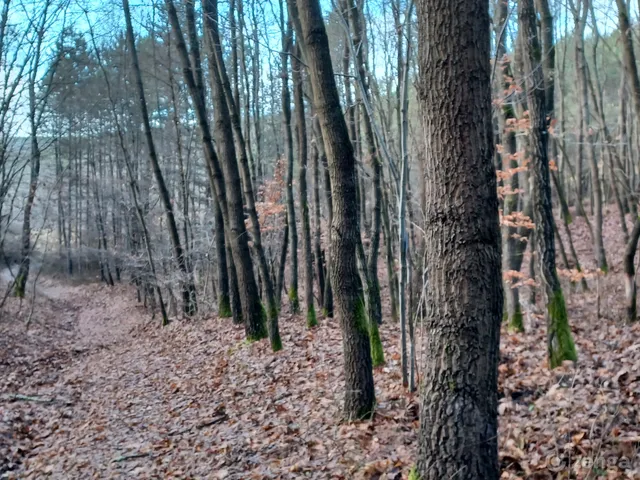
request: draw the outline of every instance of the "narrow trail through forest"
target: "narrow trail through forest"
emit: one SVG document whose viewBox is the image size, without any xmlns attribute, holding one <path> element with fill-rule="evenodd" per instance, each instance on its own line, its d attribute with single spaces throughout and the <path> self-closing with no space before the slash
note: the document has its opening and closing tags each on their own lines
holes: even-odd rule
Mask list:
<svg viewBox="0 0 640 480">
<path fill-rule="evenodd" d="M 272 472 L 284 470 L 290 479 L 321 471 L 348 474 L 349 470 L 363 465 L 355 446 L 362 435 L 372 437 L 373 424 L 353 429 L 351 441 L 345 442 L 338 424 L 341 388 L 338 378 L 342 370 L 339 331 L 332 323 L 310 333 L 292 317 L 285 323 L 283 337 L 289 349 L 275 357 L 264 344 L 245 344 L 242 330 L 218 319 L 173 324 L 162 330 L 135 301 L 134 291 L 124 286 L 109 288 L 97 284 L 74 286 L 58 280 L 44 279 L 39 283 L 36 311 L 28 332 L 24 330 L 24 314 L 2 318 L 2 380 L 0 414 L 0 472 L 11 478 L 40 478 L 45 473 L 57 478 L 248 478 L 246 472 L 255 470 L 255 478 L 276 478 Z M 413 436 L 409 420 L 398 428 L 399 435 Z M 392 404 L 405 399 L 399 384 Z M 12 320 L 23 320 L 20 330 L 13 328 Z M 326 444 L 327 436 L 334 438 L 334 445 Z"/>
<path fill-rule="evenodd" d="M 269 479 L 323 478 L 405 479 L 414 460 L 417 425 L 416 398 L 401 386 L 398 328 L 388 320 L 380 328 L 388 364 L 375 370 L 377 409 L 374 421 L 354 424 L 340 423 L 340 410 L 344 386 L 342 375 L 342 342 L 337 321 L 322 319 L 318 328 L 309 331 L 301 317 L 282 315 L 281 327 L 284 350 L 273 355 L 267 342 L 246 344 L 243 331 L 227 319 L 212 318 L 176 321 L 163 329 L 137 301 L 132 286 L 120 285 L 111 288 L 97 283 L 79 285 L 44 276 L 39 280 L 31 323 L 25 328 L 32 301 L 10 298 L 0 317 L 0 478 L 174 478 Z M 640 325 L 624 325 L 621 298 L 623 285 L 619 265 L 614 262 L 611 273 L 600 281 L 601 317 L 597 319 L 594 290 L 584 293 L 567 290 L 567 302 L 580 362 L 550 371 L 545 364 L 545 328 L 535 312 L 527 314 L 525 334 L 502 333 L 500 376 L 500 455 L 504 478 L 558 478 L 556 473 L 573 469 L 575 478 L 590 478 L 601 470 L 579 459 L 615 459 L 609 478 L 640 478 L 637 449 L 640 442 Z M 586 258 L 590 247 L 583 244 L 580 254 Z"/>
</svg>

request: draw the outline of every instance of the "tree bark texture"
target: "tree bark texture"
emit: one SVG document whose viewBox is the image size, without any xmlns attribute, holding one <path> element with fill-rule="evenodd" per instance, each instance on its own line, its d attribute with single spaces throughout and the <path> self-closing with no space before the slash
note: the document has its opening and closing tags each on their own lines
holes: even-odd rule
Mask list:
<svg viewBox="0 0 640 480">
<path fill-rule="evenodd" d="M 426 167 L 425 251 L 428 274 L 425 327 L 428 332 L 423 377 L 417 471 L 422 480 L 440 480 L 449 478 L 494 480 L 499 478 L 497 439 L 497 385 L 500 327 L 503 305 L 503 291 L 501 275 L 501 239 L 499 223 L 496 173 L 493 162 L 494 149 L 491 117 L 489 1 L 485 0 L 420 0 L 416 3 L 418 16 L 419 78 L 418 92 L 425 135 Z"/>
<path fill-rule="evenodd" d="M 348 419 L 368 418 L 374 413 L 375 397 L 369 339 L 363 292 L 356 261 L 356 247 L 359 240 L 357 190 L 354 152 L 349 137 L 346 122 L 341 108 L 331 60 L 327 34 L 318 0 L 289 0 L 289 14 L 299 22 L 298 37 L 302 44 L 311 82 L 314 108 L 317 113 L 326 153 L 331 184 L 333 218 L 331 226 L 331 255 L 330 276 L 334 299 L 334 310 L 341 324 L 345 367 L 345 387 L 344 416 Z"/>
</svg>

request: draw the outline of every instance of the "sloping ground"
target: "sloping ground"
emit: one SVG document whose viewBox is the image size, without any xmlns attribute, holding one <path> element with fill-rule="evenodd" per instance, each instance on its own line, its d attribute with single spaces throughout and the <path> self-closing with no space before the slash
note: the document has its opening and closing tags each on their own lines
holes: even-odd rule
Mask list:
<svg viewBox="0 0 640 480">
<path fill-rule="evenodd" d="M 348 478 L 365 467 L 367 459 L 397 459 L 396 477 L 412 454 L 413 418 L 405 418 L 405 396 L 400 385 L 397 365 L 377 371 L 379 414 L 375 422 L 358 425 L 339 425 L 339 414 L 342 385 L 341 339 L 335 322 L 324 322 L 321 327 L 309 332 L 299 318 L 283 318 L 281 328 L 286 350 L 273 356 L 266 343 L 245 344 L 242 331 L 225 319 L 175 323 L 163 330 L 147 319 L 123 291 L 112 292 L 105 288 L 90 285 L 83 294 L 75 287 L 69 295 L 78 311 L 65 310 L 79 326 L 85 322 L 110 323 L 104 313 L 109 313 L 115 322 L 124 315 L 138 319 L 139 324 L 125 336 L 115 336 L 106 348 L 94 344 L 104 332 L 79 332 L 75 340 L 83 354 L 74 356 L 73 342 L 57 353 L 69 352 L 63 365 L 48 364 L 57 374 L 45 384 L 21 373 L 6 382 L 3 370 L 0 436 L 3 457 L 10 456 L 3 468 L 9 478 L 41 478 L 45 473 L 57 478 L 298 478 L 306 476 Z M 112 329 L 122 331 L 124 325 L 115 324 Z M 112 305 L 109 312 L 103 312 L 104 304 Z M 394 346 L 388 345 L 388 353 L 393 357 Z M 11 397 L 7 394 L 20 393 L 20 398 Z M 36 361 L 25 356 L 24 363 Z M 104 303 L 97 299 L 106 295 Z"/>
<path fill-rule="evenodd" d="M 382 329 L 388 365 L 375 373 L 379 406 L 374 421 L 349 425 L 341 424 L 339 414 L 343 390 L 341 340 L 337 322 L 323 320 L 317 330 L 307 331 L 302 318 L 282 317 L 281 326 L 285 351 L 273 355 L 266 342 L 245 344 L 242 331 L 226 320 L 213 319 L 175 322 L 163 330 L 134 302 L 133 293 L 124 286 L 111 289 L 97 285 L 69 286 L 61 282 L 46 281 L 28 332 L 24 329 L 25 318 L 0 317 L 0 478 L 201 478 L 242 479 L 405 478 L 414 459 L 417 427 L 415 400 L 400 385 L 397 326 L 386 323 Z M 526 335 L 503 334 L 500 373 L 500 452 L 504 478 L 586 478 L 640 478 L 640 326 L 622 324 L 622 288 L 616 239 L 607 238 L 612 273 L 600 281 L 601 319 L 597 319 L 595 280 L 591 292 L 566 294 L 580 359 L 577 366 L 567 365 L 550 373 L 545 367 L 545 328 L 535 314 L 528 314 Z M 593 257 L 579 219 L 572 227 L 581 260 Z M 616 233 L 619 227 L 615 224 L 606 227 Z"/>
</svg>

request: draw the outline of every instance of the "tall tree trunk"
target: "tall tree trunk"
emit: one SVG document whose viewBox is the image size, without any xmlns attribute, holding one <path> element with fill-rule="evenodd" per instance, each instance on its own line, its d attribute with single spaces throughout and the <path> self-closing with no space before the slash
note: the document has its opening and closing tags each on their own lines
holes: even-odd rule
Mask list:
<svg viewBox="0 0 640 480">
<path fill-rule="evenodd" d="M 313 277 L 313 265 L 311 239 L 311 234 L 307 182 L 307 164 L 308 148 L 303 89 L 302 65 L 299 60 L 301 53 L 300 48 L 295 48 L 292 58 L 292 67 L 294 91 L 294 98 L 299 167 L 299 198 L 302 228 L 304 273 L 306 319 L 308 328 L 318 325 L 314 306 Z"/>
<path fill-rule="evenodd" d="M 93 193 L 95 201 L 95 217 L 98 236 L 98 244 L 100 268 L 102 279 L 110 286 L 114 285 L 109 262 L 108 253 L 108 245 L 106 233 L 105 224 L 103 213 L 102 200 L 100 196 L 100 187 L 98 183 L 98 174 L 95 159 L 95 153 L 93 150 L 88 159 L 88 165 L 91 169 L 93 188 Z"/>
<path fill-rule="evenodd" d="M 587 5 L 588 0 L 576 0 L 581 6 L 577 11 L 574 7 L 575 30 L 576 66 L 578 81 L 578 92 L 580 100 L 581 127 L 582 125 L 581 137 L 584 142 L 584 148 L 591 172 L 591 189 L 593 200 L 591 206 L 594 213 L 593 243 L 594 253 L 598 267 L 606 273 L 608 269 L 602 235 L 602 226 L 603 222 L 602 211 L 602 191 L 600 182 L 598 165 L 594 150 L 592 129 L 589 124 L 590 116 L 590 108 L 588 98 L 588 76 L 586 58 L 584 50 L 584 35 L 588 10 Z M 551 102 L 547 99 L 547 106 Z"/>
<path fill-rule="evenodd" d="M 383 191 L 383 198 L 382 221 L 384 237 L 385 247 L 387 274 L 389 291 L 391 306 L 391 317 L 394 322 L 399 322 L 398 303 L 398 281 L 395 269 L 395 261 L 393 253 L 393 236 L 391 230 L 391 224 L 389 216 L 391 205 L 388 188 Z"/>
<path fill-rule="evenodd" d="M 598 91 L 596 88 L 590 74 L 587 78 L 589 89 L 594 107 L 596 117 L 600 125 L 601 132 L 607 145 L 601 150 L 603 155 L 607 158 L 604 168 L 608 168 L 611 189 L 618 208 L 624 240 L 628 243 L 629 235 L 626 223 L 625 214 L 626 197 L 623 199 L 619 192 L 618 183 L 615 172 L 616 165 L 621 164 L 618 155 L 618 150 L 615 148 L 613 139 L 610 134 L 602 104 L 599 92 L 601 91 L 600 83 L 596 75 L 596 81 L 598 85 Z"/>
<path fill-rule="evenodd" d="M 145 218 L 147 211 L 146 206 L 140 197 L 140 188 L 135 169 L 135 165 L 132 161 L 131 155 L 127 147 L 124 130 L 120 123 L 113 94 L 109 77 L 103 63 L 95 41 L 93 30 L 90 30 L 91 39 L 93 44 L 98 65 L 104 77 L 111 111 L 116 127 L 119 145 L 124 157 L 124 161 L 129 181 L 130 192 L 133 202 L 136 216 L 132 218 L 132 229 L 134 233 L 132 236 L 135 242 L 137 238 L 137 230 L 138 226 L 135 222 L 135 218 L 139 222 L 144 243 L 152 285 L 147 279 L 143 287 L 148 290 L 154 288 L 158 297 L 162 319 L 162 325 L 166 326 L 169 322 L 167 314 L 160 284 L 157 277 L 155 263 L 152 251 L 151 240 Z M 134 280 L 138 288 L 138 300 L 140 300 L 140 290 L 142 286 L 140 278 L 136 276 Z M 145 295 L 145 307 L 146 305 L 146 293 Z"/>
<path fill-rule="evenodd" d="M 542 73 L 539 67 L 541 56 L 537 33 L 533 0 L 523 0 L 518 4 L 519 24 L 525 38 L 530 40 L 523 43 L 523 56 L 530 123 L 531 172 L 533 179 L 532 196 L 533 200 L 534 222 L 536 226 L 535 239 L 537 269 L 545 311 L 545 317 L 547 325 L 547 343 L 549 367 L 554 368 L 562 364 L 564 360 L 576 360 L 576 353 L 568 320 L 564 298 L 556 270 L 552 205 L 548 155 L 548 136 L 545 106 L 545 91 L 537 87 L 543 82 Z"/>
<path fill-rule="evenodd" d="M 318 116 L 328 162 L 332 190 L 333 220 L 331 227 L 331 256 L 330 273 L 336 312 L 340 321 L 343 337 L 345 381 L 344 417 L 352 420 L 371 417 L 374 411 L 375 395 L 369 337 L 362 286 L 358 273 L 356 258 L 356 249 L 360 234 L 358 226 L 358 213 L 355 159 L 344 116 L 341 108 L 331 60 L 329 45 L 319 0 L 289 0 L 289 13 L 296 25 L 297 37 L 301 43 L 311 82 L 314 106 Z"/>
<path fill-rule="evenodd" d="M 409 64 L 411 43 L 407 40 L 407 47 L 404 60 L 400 65 L 402 74 L 400 82 L 400 87 L 401 96 L 399 121 L 400 149 L 400 177 L 398 183 L 398 237 L 399 260 L 400 274 L 398 278 L 398 300 L 401 335 L 401 371 L 403 387 L 409 386 L 409 360 L 407 344 L 407 324 L 411 322 L 407 320 L 407 284 L 410 280 L 408 264 L 411 258 L 409 254 L 409 239 L 406 229 L 406 211 L 409 200 L 409 154 L 408 145 L 409 123 L 409 102 L 408 98 L 409 80 Z M 411 18 L 411 6 L 407 12 L 407 17 Z M 410 39 L 410 30 L 408 37 Z"/>
<path fill-rule="evenodd" d="M 252 58 L 252 75 L 253 105 L 253 122 L 256 148 L 255 167 L 257 179 L 261 178 L 263 174 L 262 159 L 262 136 L 261 119 L 262 111 L 260 94 L 261 76 L 260 45 L 258 33 L 257 13 L 258 11 L 253 0 L 251 9 L 252 23 L 252 43 L 253 47 Z"/>
<path fill-rule="evenodd" d="M 41 162 L 41 152 L 38 137 L 38 130 L 41 120 L 41 109 L 45 107 L 41 100 L 37 98 L 36 85 L 39 79 L 38 75 L 46 26 L 49 18 L 48 13 L 51 2 L 47 1 L 35 27 L 37 31 L 32 53 L 33 59 L 24 63 L 25 68 L 29 63 L 30 70 L 27 78 L 28 100 L 28 118 L 30 130 L 30 144 L 31 148 L 29 166 L 30 171 L 29 188 L 24 207 L 21 241 L 21 260 L 17 275 L 13 286 L 15 295 L 21 298 L 25 296 L 34 245 L 31 240 L 31 227 L 32 213 L 39 181 Z M 6 11 L 3 16 L 6 20 Z M 8 9 L 8 2 L 5 7 Z M 3 164 L 3 174 L 5 168 Z"/>
<path fill-rule="evenodd" d="M 175 260 L 181 273 L 183 286 L 182 291 L 184 315 L 193 316 L 197 311 L 196 291 L 194 282 L 193 273 L 190 269 L 182 247 L 173 210 L 172 201 L 161 170 L 152 134 L 150 122 L 136 47 L 128 0 L 123 0 L 123 6 L 127 30 L 127 41 L 131 55 L 137 93 L 147 147 L 149 156 L 166 217 Z"/>
<path fill-rule="evenodd" d="M 239 108 L 232 95 L 230 84 L 223 59 L 219 32 L 218 5 L 218 0 L 203 0 L 204 21 L 206 37 L 208 39 L 210 56 L 209 61 L 214 97 L 220 96 L 219 113 L 227 124 L 224 131 L 225 136 L 231 135 L 225 140 L 232 142 L 227 148 L 228 162 L 239 164 L 246 208 L 249 219 L 253 248 L 256 254 L 261 279 L 264 287 L 267 304 L 268 330 L 272 351 L 279 351 L 282 347 L 278 322 L 278 306 L 276 302 L 274 288 L 270 275 L 265 253 L 262 244 L 260 224 L 256 208 L 247 148 L 241 126 Z M 233 141 L 235 137 L 235 149 Z"/>
<path fill-rule="evenodd" d="M 279 260 L 278 269 L 276 280 L 276 297 L 279 307 L 281 304 L 281 299 L 282 291 L 284 287 L 285 275 L 286 260 L 289 241 L 289 232 L 287 216 L 285 214 L 284 219 L 284 235 L 282 241 Z"/>
<path fill-rule="evenodd" d="M 380 295 L 380 287 L 378 277 L 378 261 L 380 245 L 382 197 L 381 181 L 382 171 L 382 164 L 377 151 L 371 120 L 366 111 L 363 118 L 365 138 L 367 153 L 373 169 L 373 185 L 374 201 L 370 240 L 370 248 L 366 266 L 368 284 L 366 289 L 368 300 L 368 315 L 370 326 L 371 343 L 374 366 L 384 364 L 384 358 L 382 346 L 377 326 L 382 322 L 382 305 Z M 361 23 L 361 13 L 359 8 L 353 0 L 347 0 L 349 16 L 349 22 L 356 51 L 354 57 L 354 69 L 362 89 L 361 94 L 366 102 L 370 102 L 370 95 L 368 85 L 366 59 L 364 55 L 364 29 Z M 361 206 L 365 206 L 365 189 L 363 188 L 360 200 Z M 361 216 L 363 222 L 361 226 L 366 230 L 366 210 Z"/>
<path fill-rule="evenodd" d="M 519 196 L 519 173 L 512 171 L 508 180 L 509 191 L 504 198 L 503 207 L 503 216 L 508 224 L 503 227 L 503 263 L 505 271 L 519 271 L 522 263 L 518 250 L 517 227 L 510 217 L 517 211 Z M 514 104 L 518 101 L 518 97 L 513 94 L 503 100 L 501 115 L 499 120 L 500 134 L 503 151 L 502 169 L 506 171 L 516 169 L 519 165 L 517 151 L 517 145 L 515 129 L 513 124 L 516 120 Z M 523 316 L 519 298 L 519 289 L 510 279 L 505 281 L 506 320 L 510 329 L 519 332 L 524 331 Z M 499 40 L 496 60 L 501 61 L 502 79 L 513 78 L 510 61 L 506 59 L 502 60 L 506 52 L 506 47 L 503 29 L 505 28 L 508 15 L 508 3 L 504 1 L 499 1 L 496 8 L 496 30 Z M 502 91 L 509 91 L 511 84 L 504 79 L 499 84 Z"/>
<path fill-rule="evenodd" d="M 316 264 L 317 277 L 318 281 L 319 304 L 321 307 L 324 303 L 325 276 L 321 235 L 321 211 L 319 185 L 320 168 L 319 163 L 319 153 L 317 145 L 317 140 L 314 138 L 312 142 L 312 157 L 313 179 L 313 195 L 314 217 L 314 252 Z"/>
<path fill-rule="evenodd" d="M 566 236 L 568 241 L 571 255 L 574 267 L 578 272 L 582 272 L 582 267 L 576 252 L 571 231 L 569 227 L 572 220 L 569 210 L 567 201 L 561 184 L 555 172 L 551 171 L 551 177 L 555 186 L 557 195 L 561 205 L 561 218 Z M 584 291 L 588 291 L 588 285 L 584 276 L 580 279 L 582 290 Z"/>
<path fill-rule="evenodd" d="M 632 99 L 636 119 L 640 124 L 640 77 L 638 73 L 636 59 L 633 44 L 632 30 L 629 21 L 627 6 L 625 0 L 616 0 L 618 11 L 618 26 L 622 37 L 623 59 L 623 63 Z M 636 216 L 633 229 L 625 249 L 624 259 L 623 263 L 625 278 L 626 303 L 627 319 L 630 323 L 636 321 L 637 317 L 636 293 L 635 268 L 634 262 L 638 244 L 640 237 L 640 217 Z"/>
<path fill-rule="evenodd" d="M 323 167 L 323 178 L 324 190 L 327 206 L 327 222 L 330 227 L 333 223 L 333 214 L 332 193 L 330 177 L 326 152 L 325 151 L 323 135 L 319 120 L 317 115 L 313 110 L 314 124 L 314 132 L 318 140 L 316 143 L 319 151 L 321 163 Z M 330 246 L 325 256 L 326 269 L 325 282 L 325 288 L 323 296 L 323 315 L 329 317 L 333 317 L 333 293 L 331 285 L 331 277 L 330 273 L 331 267 L 331 249 Z"/>
<path fill-rule="evenodd" d="M 255 189 L 257 183 L 255 158 L 253 154 L 251 135 L 251 95 L 252 91 L 249 83 L 247 63 L 247 57 L 245 49 L 245 40 L 244 31 L 245 27 L 244 16 L 244 0 L 236 0 L 238 8 L 238 24 L 239 32 L 238 39 L 240 58 L 240 71 L 244 89 L 243 93 L 244 129 L 244 136 L 251 175 L 251 183 Z M 259 102 L 257 96 L 253 103 Z"/>
<path fill-rule="evenodd" d="M 187 261 L 189 261 L 190 242 L 189 229 L 190 225 L 189 218 L 189 202 L 190 198 L 188 180 L 188 166 L 186 169 L 183 154 L 183 150 L 182 137 L 179 119 L 178 104 L 176 93 L 176 84 L 173 73 L 173 69 L 169 68 L 169 80 L 171 96 L 173 125 L 176 133 L 176 153 L 178 161 L 179 171 L 179 179 L 183 218 L 182 225 L 185 256 Z M 170 44 L 171 36 L 169 33 L 168 38 L 168 61 L 170 65 L 172 61 Z M 193 271 L 193 267 L 189 264 L 188 269 Z"/>
<path fill-rule="evenodd" d="M 540 13 L 541 23 L 541 32 L 543 52 L 543 61 L 542 65 L 544 77 L 545 95 L 545 106 L 548 122 L 551 123 L 555 118 L 555 60 L 556 52 L 554 38 L 553 18 L 548 0 L 536 0 L 536 4 L 537 8 Z M 571 233 L 569 226 L 572 220 L 569 210 L 568 204 L 565 198 L 563 189 L 555 171 L 550 172 L 561 206 L 561 215 L 564 227 L 569 243 L 570 249 L 575 266 L 578 271 L 581 271 L 581 266 L 574 247 Z M 549 154 L 557 162 L 558 139 L 554 136 L 550 136 L 548 147 L 550 150 Z M 582 277 L 581 282 L 583 290 L 587 290 L 586 278 Z M 558 235 L 559 246 L 562 248 L 561 238 Z M 599 212 L 603 211 L 600 207 Z"/>
<path fill-rule="evenodd" d="M 629 139 L 627 124 L 628 118 L 627 111 L 626 84 L 627 82 L 626 75 L 621 76 L 620 97 L 620 102 L 619 125 L 620 132 L 619 136 L 620 140 L 619 155 L 617 158 L 618 162 L 614 168 L 616 177 L 621 176 L 625 195 L 624 196 L 625 212 L 631 212 L 636 218 L 637 214 L 636 196 L 633 190 L 631 175 L 628 174 L 629 168 L 626 166 L 632 163 L 630 158 Z"/>
<path fill-rule="evenodd" d="M 423 372 L 417 470 L 420 480 L 451 478 L 497 480 L 499 476 L 497 440 L 497 422 L 499 338 L 503 304 L 503 295 L 496 173 L 493 162 L 493 138 L 491 114 L 489 1 L 485 0 L 469 0 L 462 2 L 445 2 L 441 0 L 420 0 L 416 2 L 418 15 L 419 75 L 418 92 L 425 135 L 426 169 L 425 253 L 428 273 L 425 327 L 430 333 L 426 340 Z"/>
<path fill-rule="evenodd" d="M 231 66 L 230 70 L 231 72 L 230 79 L 233 97 L 236 105 L 240 105 L 239 73 L 238 50 L 238 41 L 236 21 L 237 0 L 229 0 L 229 8 L 228 17 L 230 33 Z"/>
<path fill-rule="evenodd" d="M 222 212 L 225 229 L 225 238 L 229 241 L 235 266 L 245 328 L 245 333 L 248 340 L 253 341 L 266 337 L 264 311 L 261 304 L 252 265 L 244 219 L 241 183 L 237 164 L 226 157 L 221 164 L 214 148 L 204 98 L 204 92 L 197 85 L 173 0 L 165 0 L 169 19 L 182 66 L 183 76 L 193 104 L 204 150 L 207 170 L 212 190 L 215 194 Z M 219 114 L 216 123 L 223 122 Z"/>
<path fill-rule="evenodd" d="M 23 223 L 22 228 L 21 261 L 15 281 L 14 290 L 16 296 L 22 298 L 26 295 L 26 287 L 30 269 L 32 251 L 33 247 L 31 240 L 31 221 L 33 206 L 35 202 L 37 188 L 39 183 L 41 153 L 38 140 L 35 106 L 35 91 L 31 92 L 32 87 L 30 85 L 30 94 L 31 112 L 29 116 L 31 125 L 31 143 L 30 176 L 29 189 L 24 208 Z"/>
<path fill-rule="evenodd" d="M 555 117 L 555 97 L 555 59 L 556 53 L 555 49 L 553 16 L 549 4 L 549 0 L 536 0 L 535 3 L 540 16 L 540 21 L 541 45 L 543 49 L 542 63 L 544 78 L 545 98 L 546 104 L 545 106 L 546 112 L 550 119 Z"/>
<path fill-rule="evenodd" d="M 293 192 L 294 170 L 293 136 L 291 123 L 291 104 L 289 84 L 288 59 L 292 49 L 292 34 L 290 22 L 284 22 L 284 7 L 280 1 L 281 12 L 282 44 L 281 63 L 281 75 L 282 83 L 281 98 L 284 140 L 284 153 L 287 166 L 286 193 L 287 212 L 289 229 L 290 257 L 290 283 L 288 291 L 288 296 L 293 313 L 297 313 L 299 309 L 298 286 L 298 241 L 294 194 Z"/>
</svg>

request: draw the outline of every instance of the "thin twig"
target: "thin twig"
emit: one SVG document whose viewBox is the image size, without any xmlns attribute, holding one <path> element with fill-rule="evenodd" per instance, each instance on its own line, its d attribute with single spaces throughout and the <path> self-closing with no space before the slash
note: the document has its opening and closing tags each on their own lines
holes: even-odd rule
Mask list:
<svg viewBox="0 0 640 480">
<path fill-rule="evenodd" d="M 138 452 L 133 454 L 123 455 L 114 459 L 112 463 L 116 463 L 125 461 L 133 459 L 146 457 L 150 456 L 150 452 L 142 453 Z"/>
<path fill-rule="evenodd" d="M 222 422 L 229 418 L 226 413 L 222 413 L 221 415 L 213 419 L 208 420 L 189 427 L 182 430 L 174 431 L 168 433 L 168 436 L 172 436 L 184 434 L 196 429 L 200 430 L 200 429 L 214 425 Z"/>
<path fill-rule="evenodd" d="M 73 402 L 63 399 L 57 399 L 53 397 L 48 397 L 33 396 L 16 393 L 17 394 L 7 394 L 0 396 L 0 401 L 10 402 L 19 401 L 26 401 L 39 403 L 46 404 L 59 403 L 66 406 L 70 406 L 73 405 Z"/>
</svg>

